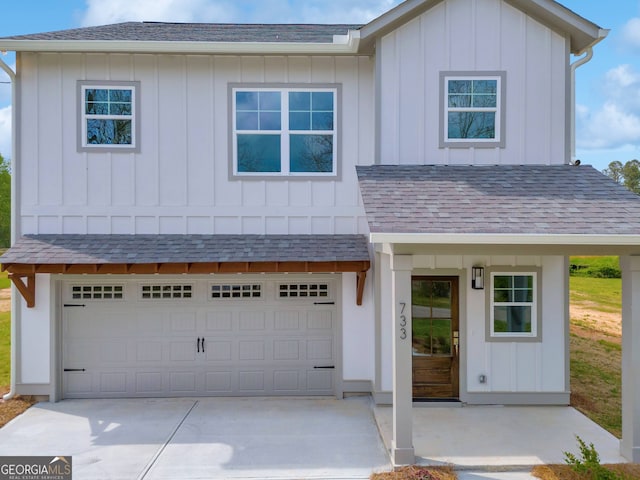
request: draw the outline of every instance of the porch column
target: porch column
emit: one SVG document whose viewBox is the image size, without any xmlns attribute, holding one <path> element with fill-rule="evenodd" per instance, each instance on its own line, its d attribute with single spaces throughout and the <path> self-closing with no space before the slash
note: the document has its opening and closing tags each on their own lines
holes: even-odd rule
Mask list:
<svg viewBox="0 0 640 480">
<path fill-rule="evenodd" d="M 620 263 L 622 274 L 622 429 L 621 454 L 628 460 L 635 463 L 640 462 L 640 257 L 632 256 L 620 256 Z"/>
<path fill-rule="evenodd" d="M 392 293 L 394 330 L 393 351 L 393 425 L 392 456 L 394 465 L 405 465 L 414 463 L 415 459 L 412 430 L 412 359 L 411 340 L 412 336 L 411 315 L 411 287 L 412 255 L 391 255 Z"/>
</svg>

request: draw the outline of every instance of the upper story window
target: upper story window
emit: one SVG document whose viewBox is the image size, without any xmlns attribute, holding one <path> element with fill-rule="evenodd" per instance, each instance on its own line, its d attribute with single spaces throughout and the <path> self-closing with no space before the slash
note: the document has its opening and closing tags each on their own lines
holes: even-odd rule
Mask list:
<svg viewBox="0 0 640 480">
<path fill-rule="evenodd" d="M 459 148 L 472 147 L 504 147 L 504 136 L 505 72 L 458 73 L 454 72 L 442 72 L 441 77 L 441 134 L 440 147 L 455 147 Z"/>
<path fill-rule="evenodd" d="M 139 151 L 138 99 L 139 95 L 139 82 L 86 82 L 79 82 L 80 123 L 78 145 L 79 151 L 120 151 L 135 152 Z"/>
<path fill-rule="evenodd" d="M 336 177 L 337 170 L 338 87 L 258 87 L 231 87 L 233 175 L 237 177 L 267 176 Z"/>
</svg>

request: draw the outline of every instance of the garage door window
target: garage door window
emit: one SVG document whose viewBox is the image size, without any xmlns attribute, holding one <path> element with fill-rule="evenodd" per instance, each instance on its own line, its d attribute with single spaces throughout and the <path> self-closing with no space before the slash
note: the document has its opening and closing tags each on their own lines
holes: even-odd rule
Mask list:
<svg viewBox="0 0 640 480">
<path fill-rule="evenodd" d="M 262 294 L 262 288 L 260 284 L 215 284 L 211 286 L 211 299 L 252 299 L 261 298 Z"/>
<path fill-rule="evenodd" d="M 329 287 L 327 283 L 288 283 L 288 284 L 279 284 L 279 298 L 297 298 L 320 297 L 324 298 L 329 297 Z"/>
<path fill-rule="evenodd" d="M 122 300 L 124 297 L 124 287 L 121 285 L 73 285 L 71 288 L 71 295 L 72 299 L 93 300 Z"/>
<path fill-rule="evenodd" d="M 148 299 L 191 299 L 193 295 L 193 285 L 161 285 L 157 284 L 155 285 L 142 285 L 141 290 L 141 299 Z"/>
</svg>

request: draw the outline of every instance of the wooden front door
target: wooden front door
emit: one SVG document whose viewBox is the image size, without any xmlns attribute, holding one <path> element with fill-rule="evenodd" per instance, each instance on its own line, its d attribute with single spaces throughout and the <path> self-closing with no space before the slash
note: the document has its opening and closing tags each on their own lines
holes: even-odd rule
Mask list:
<svg viewBox="0 0 640 480">
<path fill-rule="evenodd" d="M 458 277 L 429 277 L 417 276 L 412 278 L 412 306 L 413 398 L 418 399 L 457 399 L 459 395 L 459 318 Z"/>
</svg>

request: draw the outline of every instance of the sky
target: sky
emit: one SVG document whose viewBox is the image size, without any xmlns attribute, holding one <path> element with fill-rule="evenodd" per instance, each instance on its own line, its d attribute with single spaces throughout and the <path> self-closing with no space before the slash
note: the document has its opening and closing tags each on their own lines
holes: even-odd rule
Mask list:
<svg viewBox="0 0 640 480">
<path fill-rule="evenodd" d="M 127 21 L 224 22 L 255 23 L 365 23 L 398 4 L 401 0 L 1 0 L 0 36 L 35 33 Z M 607 38 L 594 48 L 594 59 L 577 70 L 576 106 L 577 118 L 577 158 L 601 170 L 614 160 L 625 162 L 632 159 L 640 159 L 640 0 L 559 0 L 562 4 L 603 28 L 611 30 Z M 6 75 L 0 71 L 0 155 L 11 157 L 11 89 Z M 15 58 L 10 52 L 0 58 L 15 69 Z"/>
</svg>

